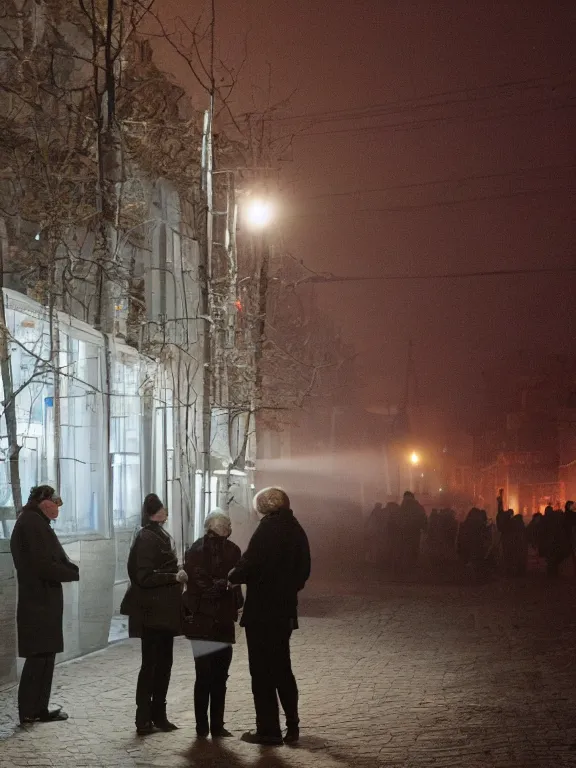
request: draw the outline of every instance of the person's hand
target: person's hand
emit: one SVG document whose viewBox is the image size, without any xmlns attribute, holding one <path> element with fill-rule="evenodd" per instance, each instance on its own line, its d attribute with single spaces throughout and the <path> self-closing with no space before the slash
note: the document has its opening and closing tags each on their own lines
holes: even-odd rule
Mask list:
<svg viewBox="0 0 576 768">
<path fill-rule="evenodd" d="M 187 583 L 188 579 L 188 577 L 186 571 L 182 569 L 180 569 L 176 575 L 176 581 L 181 584 L 183 584 Z"/>
</svg>

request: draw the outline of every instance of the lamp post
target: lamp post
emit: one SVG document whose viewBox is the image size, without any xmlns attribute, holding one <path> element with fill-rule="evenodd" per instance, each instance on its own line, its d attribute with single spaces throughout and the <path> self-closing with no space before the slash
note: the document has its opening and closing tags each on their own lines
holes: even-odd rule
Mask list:
<svg viewBox="0 0 576 768">
<path fill-rule="evenodd" d="M 257 257 L 258 275 L 257 318 L 254 341 L 256 373 L 256 397 L 259 398 L 261 393 L 260 365 L 265 332 L 269 272 L 270 254 L 270 244 L 268 236 L 269 229 L 275 218 L 275 206 L 268 197 L 248 197 L 243 209 L 243 218 L 253 235 L 254 248 Z"/>
<path fill-rule="evenodd" d="M 254 416 L 254 424 L 257 441 L 259 430 L 258 410 L 261 406 L 263 384 L 261 363 L 265 338 L 270 258 L 270 241 L 268 235 L 275 218 L 275 205 L 267 196 L 249 196 L 241 210 L 241 215 L 248 229 L 252 234 L 252 240 L 255 257 L 255 269 L 257 276 L 256 310 L 257 314 L 252 337 L 253 344 L 254 386 L 251 409 Z M 250 430 L 249 419 L 245 429 Z"/>
</svg>

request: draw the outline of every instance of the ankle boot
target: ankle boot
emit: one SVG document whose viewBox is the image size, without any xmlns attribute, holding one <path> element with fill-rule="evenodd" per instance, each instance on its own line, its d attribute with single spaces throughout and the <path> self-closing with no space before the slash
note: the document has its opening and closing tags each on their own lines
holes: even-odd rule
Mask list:
<svg viewBox="0 0 576 768">
<path fill-rule="evenodd" d="M 150 714 L 149 707 L 137 707 L 135 722 L 138 735 L 147 735 L 153 732 L 154 728 Z"/>
<path fill-rule="evenodd" d="M 224 727 L 225 697 L 226 699 L 226 685 L 222 686 L 220 685 L 212 688 L 210 695 L 210 728 L 212 736 L 216 738 L 220 738 L 231 735 Z"/>
<path fill-rule="evenodd" d="M 294 744 L 298 742 L 300 737 L 299 724 L 299 719 L 297 714 L 292 714 L 292 716 L 286 718 L 286 724 L 287 728 L 286 733 L 284 737 L 284 742 L 288 744 Z"/>
<path fill-rule="evenodd" d="M 197 681 L 194 690 L 194 708 L 196 724 L 196 731 L 199 738 L 205 738 L 209 735 L 210 731 L 208 715 L 209 701 L 210 700 L 209 691 L 201 684 Z"/>
<path fill-rule="evenodd" d="M 152 722 L 155 727 L 163 731 L 168 732 L 173 731 L 179 728 L 168 720 L 166 712 L 166 702 L 159 704 L 153 704 L 152 709 Z"/>
</svg>

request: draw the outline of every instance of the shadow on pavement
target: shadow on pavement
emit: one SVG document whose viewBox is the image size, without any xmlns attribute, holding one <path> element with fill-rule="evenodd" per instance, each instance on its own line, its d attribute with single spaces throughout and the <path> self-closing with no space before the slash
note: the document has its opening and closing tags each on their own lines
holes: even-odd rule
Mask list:
<svg viewBox="0 0 576 768">
<path fill-rule="evenodd" d="M 293 746 L 273 747 L 251 747 L 253 755 L 240 755 L 228 747 L 231 740 L 210 741 L 197 740 L 183 755 L 190 765 L 199 768 L 294 768 L 294 765 L 304 765 L 310 763 L 310 758 L 305 757 L 306 753 L 325 751 L 332 762 L 344 768 L 349 768 L 360 765 L 364 768 L 379 768 L 383 766 L 382 760 L 344 753 L 324 739 L 318 737 L 304 735 L 299 744 Z M 292 762 L 291 758 L 298 756 L 296 762 Z"/>
</svg>

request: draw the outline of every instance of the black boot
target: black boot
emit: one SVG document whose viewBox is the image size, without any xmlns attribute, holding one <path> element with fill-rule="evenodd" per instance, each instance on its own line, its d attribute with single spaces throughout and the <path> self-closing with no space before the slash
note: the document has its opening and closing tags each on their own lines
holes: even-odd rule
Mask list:
<svg viewBox="0 0 576 768">
<path fill-rule="evenodd" d="M 168 720 L 166 712 L 166 701 L 161 704 L 152 704 L 152 722 L 155 727 L 165 732 L 175 731 L 179 728 Z"/>
<path fill-rule="evenodd" d="M 209 691 L 202 683 L 196 680 L 194 691 L 194 706 L 196 725 L 196 731 L 199 738 L 205 738 L 209 735 L 210 731 L 208 716 L 208 712 L 210 696 Z"/>
<path fill-rule="evenodd" d="M 287 744 L 294 744 L 298 742 L 300 737 L 299 724 L 299 718 L 297 712 L 293 711 L 288 715 L 286 717 L 286 725 L 287 729 L 284 738 L 284 742 Z"/>
<path fill-rule="evenodd" d="M 226 683 L 213 686 L 210 695 L 210 727 L 212 738 L 223 738 L 233 736 L 230 732 L 225 729 L 224 724 L 225 701 L 226 695 Z"/>
<path fill-rule="evenodd" d="M 300 736 L 299 725 L 295 724 L 289 725 L 287 727 L 286 733 L 284 737 L 284 743 L 289 744 L 294 744 L 298 742 Z"/>
<path fill-rule="evenodd" d="M 137 707 L 135 723 L 138 735 L 143 736 L 153 733 L 154 728 L 150 714 L 150 709 L 147 707 L 140 706 Z"/>
</svg>

